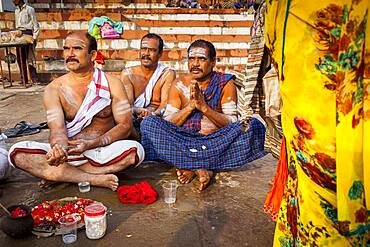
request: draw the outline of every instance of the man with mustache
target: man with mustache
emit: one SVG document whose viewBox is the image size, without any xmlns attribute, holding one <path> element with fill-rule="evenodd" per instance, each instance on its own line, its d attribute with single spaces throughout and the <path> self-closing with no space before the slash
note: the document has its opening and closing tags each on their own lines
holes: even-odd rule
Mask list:
<svg viewBox="0 0 370 247">
<path fill-rule="evenodd" d="M 248 124 L 248 129 L 244 133 L 243 124 L 237 121 L 237 94 L 233 75 L 212 71 L 216 63 L 216 51 L 212 43 L 204 40 L 195 40 L 188 49 L 188 66 L 190 73 L 181 76 L 173 82 L 169 93 L 168 102 L 164 116 L 165 120 L 152 116 L 145 118 L 141 124 L 142 142 L 148 160 L 160 160 L 177 167 L 177 175 L 180 183 L 190 183 L 196 174 L 199 178 L 199 190 L 205 189 L 210 182 L 213 170 L 227 169 L 243 165 L 264 155 L 263 147 L 265 127 L 259 120 L 252 118 Z"/>
<path fill-rule="evenodd" d="M 158 35 L 153 33 L 149 33 L 142 37 L 141 42 L 139 55 L 141 64 L 123 70 L 121 74 L 121 80 L 125 86 L 130 103 L 133 105 L 134 121 L 135 126 L 138 130 L 141 119 L 152 114 L 158 115 L 162 115 L 166 106 L 168 97 L 169 89 L 173 80 L 175 79 L 175 71 L 164 64 L 160 64 L 159 60 L 162 55 L 164 46 L 162 38 Z M 132 134 L 134 138 L 138 138 L 138 136 L 133 133 Z"/>
<path fill-rule="evenodd" d="M 113 77 L 94 67 L 97 50 L 96 40 L 86 32 L 77 31 L 68 34 L 65 40 L 63 55 L 69 72 L 51 82 L 45 89 L 44 102 L 48 124 L 50 130 L 49 143 L 41 143 L 29 141 L 19 142 L 12 146 L 9 152 L 9 160 L 12 165 L 45 180 L 76 183 L 86 181 L 95 186 L 106 187 L 116 191 L 118 184 L 118 179 L 115 173 L 134 165 L 138 165 L 144 158 L 144 152 L 142 146 L 137 142 L 123 139 L 128 138 L 132 126 L 131 109 L 125 90 L 119 79 Z"/>
</svg>

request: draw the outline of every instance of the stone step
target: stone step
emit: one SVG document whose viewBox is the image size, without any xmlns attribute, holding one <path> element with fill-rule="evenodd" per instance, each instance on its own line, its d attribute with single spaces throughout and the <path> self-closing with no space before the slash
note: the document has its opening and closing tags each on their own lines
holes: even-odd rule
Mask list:
<svg viewBox="0 0 370 247">
<path fill-rule="evenodd" d="M 40 0 L 29 0 L 28 2 L 35 8 L 48 8 L 52 7 L 57 8 L 79 8 L 77 7 L 84 8 L 113 8 L 117 7 L 126 8 L 165 8 L 168 1 L 162 0 L 156 0 L 152 1 L 144 0 L 128 1 L 106 0 L 64 0 L 60 1 Z"/>
<path fill-rule="evenodd" d="M 129 3 L 129 1 L 105 0 L 62 0 L 58 1 L 46 0 L 40 0 L 36 1 L 31 0 L 27 1 L 36 9 L 79 9 L 77 8 L 102 9 L 100 8 L 109 9 L 119 8 L 126 9 L 185 9 L 187 8 L 170 7 L 166 7 L 168 1 L 146 1 L 148 0 L 131 1 L 134 3 Z M 209 10 L 214 10 L 212 9 L 197 9 L 202 11 Z M 208 2 L 210 5 L 210 1 L 203 0 L 203 2 Z M 227 9 L 230 10 L 235 10 L 233 9 Z M 202 2 L 201 0 L 197 2 Z M 194 8 L 191 9 L 194 10 Z"/>
<path fill-rule="evenodd" d="M 134 9 L 133 11 L 121 10 L 101 10 L 74 9 L 70 10 L 56 10 L 38 11 L 37 14 L 38 21 L 86 21 L 97 16 L 107 16 L 115 21 L 124 21 L 133 19 L 151 21 L 149 20 L 176 21 L 189 21 L 193 20 L 200 21 L 224 21 L 228 22 L 237 21 L 247 21 L 251 22 L 254 18 L 252 14 L 244 14 L 237 12 L 232 12 L 224 10 L 223 11 L 219 10 L 204 12 L 206 11 L 195 11 L 194 14 L 192 9 L 185 11 L 178 9 L 181 11 L 170 10 L 172 11 L 164 10 L 160 11 L 150 10 L 140 10 Z M 5 21 L 14 21 L 14 13 L 8 12 L 0 12 L 0 20 Z"/>
<path fill-rule="evenodd" d="M 246 58 L 248 54 L 258 52 L 254 49 L 250 49 L 250 31 L 254 15 L 246 15 L 234 10 L 214 10 L 204 11 L 196 9 L 125 9 L 119 8 L 111 9 L 65 9 L 56 11 L 51 10 L 43 12 L 43 9 L 37 9 L 37 14 L 41 30 L 37 45 L 37 69 L 44 72 L 65 71 L 65 67 L 62 57 L 63 40 L 70 30 L 88 30 L 88 20 L 94 17 L 104 15 L 115 21 L 122 21 L 125 30 L 119 39 L 106 39 L 98 41 L 98 48 L 107 59 L 105 70 L 119 73 L 123 68 L 139 64 L 138 55 L 141 37 L 150 32 L 158 33 L 164 39 L 165 45 L 162 61 L 177 69 L 180 73 L 187 71 L 186 59 L 188 46 L 196 39 L 204 39 L 213 42 L 218 52 L 218 60 L 217 67 L 221 70 L 229 69 L 236 70 L 243 70 L 247 62 Z M 0 13 L 0 29 L 14 29 L 14 13 Z M 13 63 L 12 70 L 18 71 L 17 66 Z M 7 66 L 3 63 L 2 68 L 7 72 Z M 0 51 L 0 59 L 5 55 Z M 99 3 L 92 0 L 88 3 Z M 43 4 L 40 0 L 36 4 Z M 114 1 L 106 3 L 118 3 Z M 81 3 L 81 0 L 74 3 Z"/>
</svg>

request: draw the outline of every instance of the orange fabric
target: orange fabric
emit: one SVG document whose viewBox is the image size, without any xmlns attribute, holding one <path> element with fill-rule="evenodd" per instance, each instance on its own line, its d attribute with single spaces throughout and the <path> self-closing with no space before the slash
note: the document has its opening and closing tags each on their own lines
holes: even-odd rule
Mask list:
<svg viewBox="0 0 370 247">
<path fill-rule="evenodd" d="M 278 216 L 281 203 L 288 174 L 287 156 L 286 152 L 285 139 L 283 136 L 281 146 L 280 155 L 276 172 L 274 179 L 272 188 L 267 195 L 264 206 L 264 211 L 269 214 L 272 220 L 276 221 Z"/>
</svg>

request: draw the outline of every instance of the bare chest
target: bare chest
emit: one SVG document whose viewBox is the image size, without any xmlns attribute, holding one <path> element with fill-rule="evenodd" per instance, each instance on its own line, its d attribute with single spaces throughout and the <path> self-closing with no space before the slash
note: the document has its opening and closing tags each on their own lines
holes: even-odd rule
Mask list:
<svg viewBox="0 0 370 247">
<path fill-rule="evenodd" d="M 144 77 L 138 77 L 133 81 L 134 93 L 135 99 L 145 92 L 148 85 L 149 80 L 148 80 Z M 161 88 L 159 81 L 154 85 L 154 87 L 152 90 L 152 98 L 154 98 L 156 96 L 160 96 Z"/>
<path fill-rule="evenodd" d="M 60 88 L 60 90 L 59 95 L 63 110 L 64 110 L 65 120 L 68 121 L 72 121 L 76 115 L 82 104 L 85 98 L 87 92 L 87 88 L 86 86 L 82 87 L 78 86 L 72 87 L 65 86 Z M 108 117 L 112 115 L 112 111 L 111 106 L 107 106 L 97 114 L 94 116 L 97 118 L 104 118 Z"/>
</svg>

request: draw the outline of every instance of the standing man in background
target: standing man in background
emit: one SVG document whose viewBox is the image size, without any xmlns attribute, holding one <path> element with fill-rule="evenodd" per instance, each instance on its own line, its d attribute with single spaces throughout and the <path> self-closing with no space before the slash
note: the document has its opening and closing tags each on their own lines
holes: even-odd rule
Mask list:
<svg viewBox="0 0 370 247">
<path fill-rule="evenodd" d="M 35 54 L 36 41 L 40 33 L 39 24 L 37 20 L 36 15 L 34 8 L 25 3 L 24 0 L 13 0 L 14 5 L 16 6 L 15 13 L 15 25 L 16 29 L 21 30 L 23 34 L 32 35 L 33 39 L 33 44 L 16 48 L 17 58 L 18 65 L 22 76 L 25 83 L 28 83 L 27 69 L 27 65 L 28 61 L 33 61 L 33 64 L 28 65 L 30 72 L 31 79 L 33 83 L 38 83 L 38 78 L 37 73 L 34 64 L 36 59 Z"/>
</svg>

